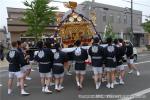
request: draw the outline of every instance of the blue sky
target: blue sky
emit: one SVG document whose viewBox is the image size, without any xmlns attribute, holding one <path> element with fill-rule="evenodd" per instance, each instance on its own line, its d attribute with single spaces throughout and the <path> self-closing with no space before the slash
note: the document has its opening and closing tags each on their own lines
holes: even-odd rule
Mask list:
<svg viewBox="0 0 150 100">
<path fill-rule="evenodd" d="M 22 2 L 26 0 L 0 0 L 0 28 L 4 27 L 2 26 L 7 26 L 7 22 L 6 20 L 7 16 L 7 12 L 6 7 L 10 7 L 21 8 L 25 8 Z M 150 13 L 150 0 L 133 0 L 133 2 L 139 3 L 147 5 L 149 5 L 149 7 L 141 5 L 134 4 L 134 8 L 135 10 L 139 10 L 143 12 L 143 15 L 148 15 L 149 17 Z M 111 5 L 123 7 L 130 7 L 130 3 L 126 2 L 123 0 L 95 0 L 95 2 L 97 2 Z M 67 9 L 62 5 L 64 4 L 58 3 L 52 3 L 49 5 L 57 6 L 62 10 L 60 11 L 64 11 L 69 10 Z M 91 0 L 56 0 L 59 1 L 66 1 L 64 2 L 71 1 L 75 1 L 79 3 L 86 1 L 93 1 Z M 143 22 L 145 18 L 146 17 L 143 17 Z M 31 1 L 33 0 L 29 0 L 27 1 Z M 131 0 L 126 0 L 129 1 Z"/>
</svg>

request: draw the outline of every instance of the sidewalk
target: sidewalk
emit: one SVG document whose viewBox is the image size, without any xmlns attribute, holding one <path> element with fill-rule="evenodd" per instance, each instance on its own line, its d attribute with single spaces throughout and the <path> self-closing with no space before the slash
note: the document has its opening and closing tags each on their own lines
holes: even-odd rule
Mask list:
<svg viewBox="0 0 150 100">
<path fill-rule="evenodd" d="M 3 60 L 5 61 L 0 61 L 0 68 L 7 67 L 8 67 L 9 64 L 8 63 L 6 59 Z"/>
</svg>

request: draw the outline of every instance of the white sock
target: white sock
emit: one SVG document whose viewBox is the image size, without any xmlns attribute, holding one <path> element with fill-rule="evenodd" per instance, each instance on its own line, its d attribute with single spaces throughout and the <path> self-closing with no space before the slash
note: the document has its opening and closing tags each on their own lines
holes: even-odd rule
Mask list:
<svg viewBox="0 0 150 100">
<path fill-rule="evenodd" d="M 99 87 L 99 82 L 96 82 L 96 87 Z"/>
<path fill-rule="evenodd" d="M 46 86 L 45 89 L 48 89 L 48 86 Z"/>
<path fill-rule="evenodd" d="M 21 94 L 29 95 L 28 94 L 30 93 L 28 93 L 23 89 L 21 89 Z"/>
<path fill-rule="evenodd" d="M 101 82 L 98 82 L 99 86 L 101 85 Z"/>
<path fill-rule="evenodd" d="M 61 85 L 60 83 L 59 88 L 63 86 Z"/>
<path fill-rule="evenodd" d="M 136 72 L 139 72 L 140 73 L 138 69 Z"/>
<path fill-rule="evenodd" d="M 120 77 L 120 81 L 123 81 L 122 77 L 121 79 Z"/>
<path fill-rule="evenodd" d="M 58 89 L 58 84 L 55 84 L 55 89 Z"/>
<path fill-rule="evenodd" d="M 21 93 L 24 93 L 25 92 L 24 89 L 21 89 Z"/>
<path fill-rule="evenodd" d="M 42 87 L 42 90 L 46 89 L 44 88 L 46 87 Z"/>
<path fill-rule="evenodd" d="M 8 94 L 11 94 L 12 90 L 10 89 L 8 89 Z"/>
<path fill-rule="evenodd" d="M 77 80 L 77 85 L 80 86 L 80 82 L 78 81 Z"/>
<path fill-rule="evenodd" d="M 107 84 L 108 85 L 110 85 L 109 81 Z"/>
<path fill-rule="evenodd" d="M 99 85 L 99 82 L 96 82 L 96 85 Z"/>
</svg>

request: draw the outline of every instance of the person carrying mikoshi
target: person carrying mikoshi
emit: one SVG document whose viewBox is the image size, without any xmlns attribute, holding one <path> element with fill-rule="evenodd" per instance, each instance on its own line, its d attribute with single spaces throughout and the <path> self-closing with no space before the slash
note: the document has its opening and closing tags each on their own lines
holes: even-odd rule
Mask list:
<svg viewBox="0 0 150 100">
<path fill-rule="evenodd" d="M 61 50 L 61 45 L 58 43 L 56 43 L 55 46 L 56 52 L 54 54 L 53 68 L 52 68 L 55 79 L 55 89 L 58 93 L 59 92 L 65 87 L 62 86 L 64 78 L 64 65 L 67 61 L 68 59 L 67 54 L 62 51 Z"/>
<path fill-rule="evenodd" d="M 43 43 L 44 42 L 40 41 L 37 43 L 38 51 L 36 56 L 35 54 L 35 61 L 39 62 L 38 63 L 41 80 L 42 90 L 43 93 L 52 93 L 52 91 L 50 91 L 48 87 L 50 83 L 52 75 L 52 69 L 51 71 L 53 59 L 53 52 L 49 49 L 43 47 Z M 45 85 L 46 82 L 46 87 Z"/>
<path fill-rule="evenodd" d="M 116 63 L 117 69 L 116 70 L 116 74 L 118 74 L 119 78 L 118 76 L 119 80 L 119 83 L 115 80 L 114 83 L 115 84 L 122 84 L 122 85 L 126 83 L 124 83 L 125 71 L 126 68 L 123 64 L 123 57 L 125 54 L 125 47 L 123 43 L 123 39 L 115 39 L 114 42 L 115 47 L 117 48 L 116 59 Z"/>
<path fill-rule="evenodd" d="M 116 47 L 111 43 L 113 42 L 111 37 L 110 37 L 106 39 L 107 43 L 107 45 L 104 49 L 104 58 L 106 62 L 105 63 L 105 69 L 107 72 L 107 83 L 106 87 L 109 88 L 114 88 L 114 85 L 115 77 L 114 73 L 116 69 L 116 55 L 117 51 Z"/>
<path fill-rule="evenodd" d="M 20 41 L 17 41 L 18 45 L 18 48 L 17 49 L 19 52 L 23 62 L 22 62 L 21 66 L 21 70 L 24 75 L 24 81 L 26 79 L 27 80 L 31 80 L 31 78 L 29 77 L 31 70 L 31 66 L 30 66 L 28 61 L 30 56 L 28 55 L 27 50 L 28 52 L 27 48 L 27 44 L 24 43 Z M 17 85 L 19 88 L 20 85 L 19 80 L 17 80 Z M 27 84 L 24 84 L 24 86 L 27 86 Z"/>
<path fill-rule="evenodd" d="M 88 58 L 88 55 L 87 50 L 84 49 L 80 47 L 81 45 L 81 41 L 79 40 L 78 39 L 75 43 L 76 47 L 77 46 L 75 50 L 72 52 L 73 58 L 73 59 L 75 62 L 75 67 L 76 79 L 77 85 L 79 90 L 83 88 L 83 84 L 84 76 L 86 72 L 86 67 L 85 60 L 89 59 Z"/>
<path fill-rule="evenodd" d="M 21 89 L 21 95 L 29 95 L 29 93 L 27 93 L 24 89 L 24 74 L 22 73 L 20 67 L 21 69 L 21 65 L 22 63 L 24 58 L 21 57 L 23 56 L 21 56 L 19 51 L 17 50 L 18 46 L 18 44 L 15 40 L 15 42 L 12 42 L 12 48 L 8 53 L 6 58 L 9 63 L 9 73 L 8 88 L 8 94 L 11 94 L 12 92 L 12 85 L 14 77 L 15 75 L 19 81 Z"/>
<path fill-rule="evenodd" d="M 140 73 L 137 67 L 135 66 L 134 61 L 133 47 L 133 45 L 128 42 L 125 43 L 126 47 L 126 54 L 128 67 L 130 71 L 128 73 L 130 74 L 134 72 L 132 71 L 136 71 L 137 76 L 140 76 Z"/>
<path fill-rule="evenodd" d="M 25 61 L 25 65 L 24 70 L 26 71 L 26 75 L 25 79 L 28 80 L 32 80 L 32 78 L 30 76 L 31 70 L 31 66 L 29 62 L 30 59 L 29 50 L 27 43 L 23 42 L 25 43 L 22 43 L 22 48 L 24 55 L 25 59 L 24 57 Z"/>
<path fill-rule="evenodd" d="M 103 64 L 103 60 L 104 48 L 103 47 L 99 45 L 99 38 L 97 37 L 96 36 L 93 40 L 93 44 L 92 45 L 89 49 L 88 52 L 91 57 L 93 71 L 94 73 L 94 79 L 96 87 L 96 89 L 100 89 L 99 88 L 101 84 L 102 75 L 103 67 L 102 69 Z"/>
</svg>

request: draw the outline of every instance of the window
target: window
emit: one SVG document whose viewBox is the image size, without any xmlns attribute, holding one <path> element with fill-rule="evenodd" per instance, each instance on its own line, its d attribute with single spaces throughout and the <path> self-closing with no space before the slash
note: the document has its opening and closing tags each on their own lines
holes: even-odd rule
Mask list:
<svg viewBox="0 0 150 100">
<path fill-rule="evenodd" d="M 117 17 L 117 23 L 120 24 L 121 22 L 121 16 L 119 14 Z"/>
<path fill-rule="evenodd" d="M 141 18 L 137 18 L 137 24 L 140 25 L 141 25 Z"/>
<path fill-rule="evenodd" d="M 103 13 L 103 22 L 106 22 L 107 18 L 106 17 L 106 13 Z"/>
<path fill-rule="evenodd" d="M 125 24 L 127 24 L 127 15 L 124 15 L 123 22 Z"/>
<path fill-rule="evenodd" d="M 19 19 L 23 17 L 23 14 L 21 13 L 10 13 L 9 16 L 9 18 Z"/>
<path fill-rule="evenodd" d="M 109 16 L 110 23 L 114 23 L 114 16 L 112 15 Z"/>
</svg>

